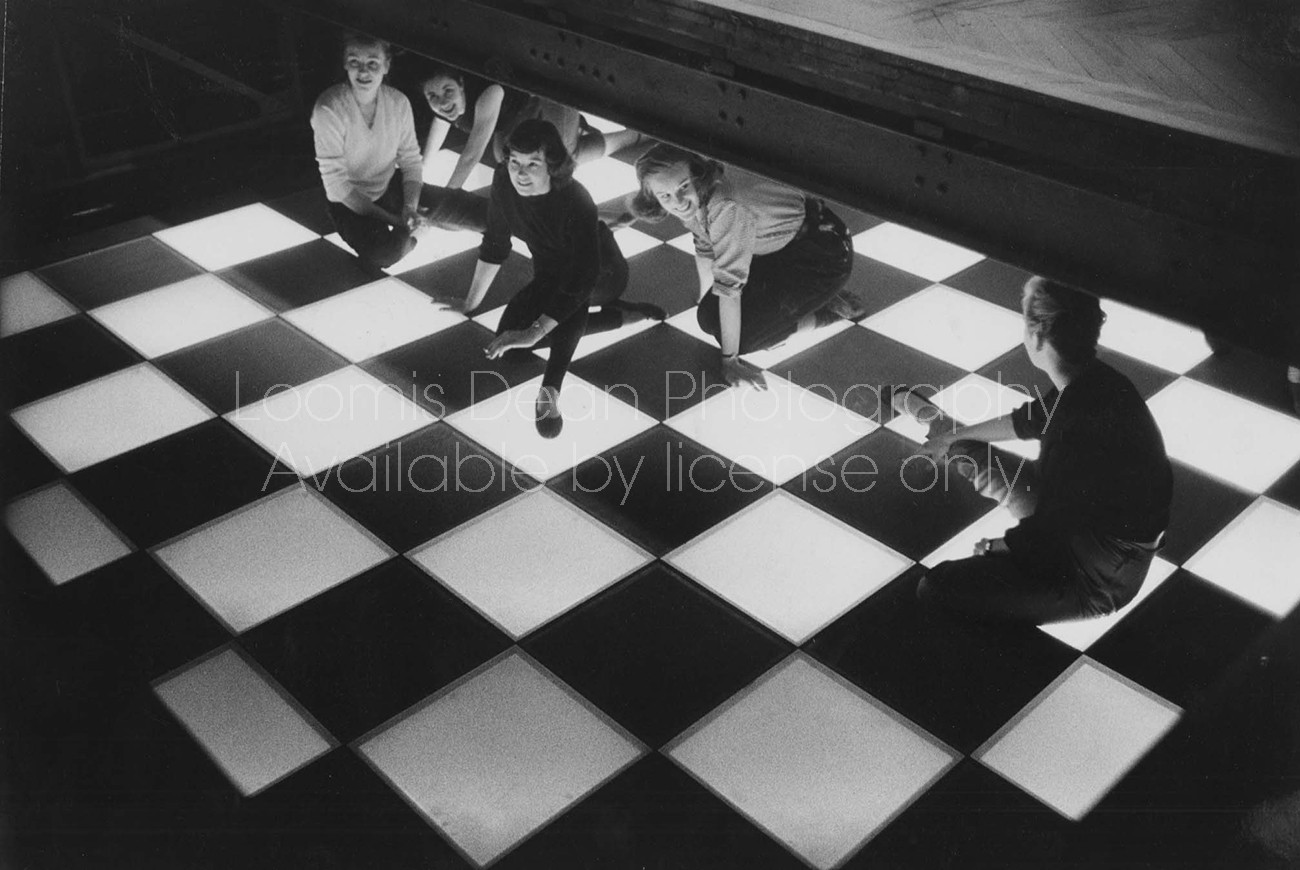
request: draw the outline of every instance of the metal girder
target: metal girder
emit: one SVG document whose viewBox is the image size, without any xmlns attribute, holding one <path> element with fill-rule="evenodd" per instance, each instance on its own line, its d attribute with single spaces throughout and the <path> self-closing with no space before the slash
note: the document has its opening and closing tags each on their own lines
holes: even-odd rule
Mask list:
<svg viewBox="0 0 1300 870">
<path fill-rule="evenodd" d="M 1297 165 L 1293 159 L 1094 112 L 990 83 L 887 57 L 728 13 L 724 27 L 698 10 L 700 35 L 683 34 L 676 19 L 698 5 L 687 0 L 525 3 L 502 0 L 291 0 L 290 6 L 393 41 L 407 49 L 576 106 L 1012 263 L 1214 332 L 1223 339 L 1277 357 L 1300 362 L 1300 271 L 1297 256 Z M 879 98 L 845 80 L 844 68 L 876 63 L 878 79 L 897 83 Z M 807 59 L 809 50 L 827 53 L 824 76 Z M 622 25 L 609 14 L 611 4 L 632 12 Z M 786 61 L 772 47 L 786 45 Z"/>
</svg>

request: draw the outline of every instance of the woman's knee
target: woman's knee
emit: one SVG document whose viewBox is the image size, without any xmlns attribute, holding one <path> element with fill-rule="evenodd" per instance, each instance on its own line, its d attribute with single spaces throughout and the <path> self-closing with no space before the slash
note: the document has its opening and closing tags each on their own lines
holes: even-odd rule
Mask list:
<svg viewBox="0 0 1300 870">
<path fill-rule="evenodd" d="M 415 247 L 416 241 L 409 233 L 395 231 L 388 234 L 388 237 L 377 242 L 366 252 L 357 252 L 362 258 L 381 268 L 388 268 L 402 259 Z"/>
<path fill-rule="evenodd" d="M 718 308 L 717 304 L 708 304 L 710 300 L 706 297 L 697 307 L 697 323 L 702 331 L 716 339 L 720 337 L 720 329 Z"/>
</svg>

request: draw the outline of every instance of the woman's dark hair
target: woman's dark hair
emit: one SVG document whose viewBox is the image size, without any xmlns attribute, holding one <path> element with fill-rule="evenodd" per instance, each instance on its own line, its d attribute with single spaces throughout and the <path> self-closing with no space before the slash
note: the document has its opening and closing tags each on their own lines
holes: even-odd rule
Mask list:
<svg viewBox="0 0 1300 870">
<path fill-rule="evenodd" d="M 666 213 L 654 195 L 648 189 L 646 179 L 650 176 L 670 169 L 677 164 L 685 164 L 701 206 L 705 205 L 722 180 L 724 169 L 720 163 L 697 154 L 671 145 L 661 143 L 652 147 L 637 159 L 635 166 L 640 189 L 632 201 L 632 211 L 639 218 L 653 222 L 664 219 Z"/>
<path fill-rule="evenodd" d="M 548 169 L 552 186 L 567 184 L 572 178 L 575 162 L 565 145 L 557 129 L 551 122 L 536 118 L 531 118 L 520 122 L 510 133 L 506 141 L 506 151 L 522 154 L 527 154 L 539 151 L 543 153 Z"/>
<path fill-rule="evenodd" d="M 1105 316 L 1096 297 L 1068 285 L 1036 275 L 1025 283 L 1023 294 L 1023 309 L 1026 322 L 1030 327 L 1039 330 L 1067 363 L 1078 365 L 1086 363 L 1095 357 L 1097 344 Z"/>
<path fill-rule="evenodd" d="M 339 49 L 345 60 L 348 47 L 353 46 L 374 46 L 379 48 L 383 51 L 385 58 L 391 62 L 393 58 L 393 49 L 391 43 L 386 40 L 358 31 L 344 31 Z"/>
</svg>

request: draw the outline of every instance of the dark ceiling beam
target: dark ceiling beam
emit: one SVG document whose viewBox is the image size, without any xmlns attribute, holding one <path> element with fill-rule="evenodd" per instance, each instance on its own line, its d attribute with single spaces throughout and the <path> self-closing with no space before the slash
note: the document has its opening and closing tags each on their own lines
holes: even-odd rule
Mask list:
<svg viewBox="0 0 1300 870">
<path fill-rule="evenodd" d="M 570 104 L 1035 271 L 1208 330 L 1235 344 L 1291 361 L 1300 361 L 1297 159 L 1098 111 L 685 0 L 386 0 L 287 0 L 290 6 L 391 40 L 402 47 Z"/>
</svg>

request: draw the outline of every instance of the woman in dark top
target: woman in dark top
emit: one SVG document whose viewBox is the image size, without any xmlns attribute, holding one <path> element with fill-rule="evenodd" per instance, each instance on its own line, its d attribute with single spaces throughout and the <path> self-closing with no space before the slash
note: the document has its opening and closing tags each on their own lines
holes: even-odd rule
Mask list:
<svg viewBox="0 0 1300 870">
<path fill-rule="evenodd" d="M 956 426 L 923 397 L 911 391 L 895 396 L 895 408 L 931 425 L 925 451 L 971 482 L 982 495 L 1004 502 L 1019 522 L 1000 539 L 979 541 L 973 557 L 940 564 L 930 571 L 917 588 L 920 599 L 975 615 L 1040 623 L 1103 615 L 1124 606 L 1136 596 L 1167 527 L 1172 489 L 1171 471 L 1161 435 L 1143 399 L 1128 379 L 1094 357 L 1103 316 L 1096 298 L 1040 277 L 1027 282 L 1022 303 L 1025 323 L 1024 345 L 1032 364 L 1050 376 L 1055 389 L 1005 416 L 967 427 Z M 988 442 L 1016 439 L 1041 439 L 1040 456 L 1034 464 L 992 446 Z"/>
<path fill-rule="evenodd" d="M 439 151 L 453 125 L 468 137 L 447 184 L 448 188 L 461 188 L 472 170 L 488 152 L 496 164 L 504 161 L 506 139 L 517 124 L 530 118 L 549 121 L 557 128 L 562 142 L 578 163 L 599 158 L 640 141 L 640 134 L 629 129 L 606 134 L 590 128 L 575 109 L 501 85 L 463 76 L 448 69 L 441 69 L 426 78 L 420 88 L 435 116 L 425 143 L 424 158 L 426 162 Z"/>
<path fill-rule="evenodd" d="M 494 173 L 487 225 L 469 292 L 464 300 L 437 300 L 470 313 L 482 303 L 499 269 L 511 250 L 511 236 L 518 237 L 530 248 L 534 278 L 510 300 L 501 318 L 496 337 L 485 349 L 492 360 L 512 350 L 549 346 L 550 354 L 537 401 L 537 430 L 545 437 L 555 437 L 563 426 L 558 404 L 561 384 L 580 338 L 585 334 L 605 331 L 648 318 L 663 319 L 666 314 L 656 306 L 618 301 L 627 286 L 628 268 L 609 228 L 598 220 L 595 205 L 586 189 L 571 178 L 574 162 L 551 123 L 532 118 L 518 124 L 508 139 L 508 160 Z M 602 306 L 598 312 L 589 313 L 588 306 Z"/>
</svg>

